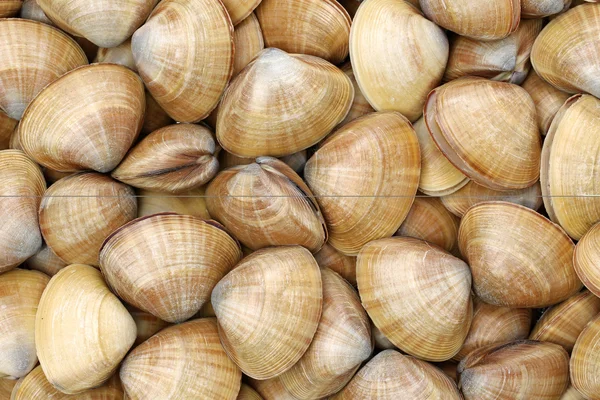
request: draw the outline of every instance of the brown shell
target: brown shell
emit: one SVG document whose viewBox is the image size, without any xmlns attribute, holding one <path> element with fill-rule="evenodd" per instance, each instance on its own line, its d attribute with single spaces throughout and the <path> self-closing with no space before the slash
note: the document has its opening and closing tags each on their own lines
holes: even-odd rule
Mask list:
<svg viewBox="0 0 600 400">
<path fill-rule="evenodd" d="M 354 88 L 354 98 L 350 110 L 342 122 L 337 126 L 340 127 L 353 120 L 367 114 L 375 111 L 368 102 L 362 93 L 360 87 L 359 87 L 354 74 L 351 63 L 347 62 L 339 68 L 350 78 Z"/>
<path fill-rule="evenodd" d="M 236 26 L 235 26 L 233 38 L 235 49 L 235 53 L 232 78 L 233 77 L 237 76 L 242 69 L 246 67 L 265 47 L 261 27 L 255 14 L 251 13 Z"/>
<path fill-rule="evenodd" d="M 172 325 L 160 319 L 151 314 L 130 306 L 127 306 L 128 310 L 135 322 L 137 330 L 137 336 L 134 344 L 134 348 L 145 341 L 158 332 L 167 327 Z"/>
<path fill-rule="evenodd" d="M 16 380 L 5 378 L 0 378 L 0 400 L 11 400 L 11 393 L 13 392 L 13 388 L 14 388 L 18 381 Z"/>
<path fill-rule="evenodd" d="M 96 57 L 94 61 L 96 63 L 112 63 L 122 65 L 131 69 L 134 71 L 137 71 L 133 58 L 131 47 L 131 40 L 128 40 L 115 47 L 109 48 L 99 48 Z"/>
<path fill-rule="evenodd" d="M 199 188 L 174 195 L 144 190 L 139 190 L 137 199 L 138 203 L 138 210 L 137 217 L 147 216 L 159 213 L 168 212 L 195 216 L 206 220 L 211 218 L 206 207 L 205 190 L 205 186 Z"/>
<path fill-rule="evenodd" d="M 371 330 L 374 343 L 375 349 L 381 350 L 398 349 L 381 331 L 371 320 Z"/>
<path fill-rule="evenodd" d="M 314 254 L 315 259 L 321 268 L 327 268 L 336 272 L 354 286 L 356 286 L 356 257 L 352 256 L 348 256 L 341 253 L 329 244 L 325 243 L 322 248 L 318 252 Z"/>
<path fill-rule="evenodd" d="M 68 265 L 68 264 L 61 259 L 45 244 L 44 244 L 40 250 L 34 255 L 25 261 L 24 266 L 28 267 L 27 268 L 39 271 L 49 276 L 53 276 L 59 271 Z"/>
<path fill-rule="evenodd" d="M 144 120 L 141 132 L 142 134 L 146 135 L 157 130 L 173 123 L 173 119 L 166 113 L 150 93 L 147 91 L 145 92 L 146 106 L 145 111 Z"/>
<path fill-rule="evenodd" d="M 18 14 L 21 7 L 23 3 L 23 0 L 4 0 L 0 2 L 0 18 L 12 17 Z"/>
<path fill-rule="evenodd" d="M 567 10 L 571 4 L 571 0 L 521 0 L 521 14 L 522 18 L 541 18 L 560 13 Z"/>
<path fill-rule="evenodd" d="M 597 399 L 600 392 L 600 383 L 597 378 L 598 376 L 598 365 L 600 365 L 600 315 L 597 315 L 585 328 L 578 337 L 572 352 L 570 363 L 570 375 L 572 385 L 583 395 L 591 399 Z"/>
<path fill-rule="evenodd" d="M 540 78 L 533 69 L 521 86 L 529 93 L 535 104 L 538 126 L 542 135 L 546 135 L 557 112 L 569 97 L 569 95 L 557 89 Z"/>
<path fill-rule="evenodd" d="M 264 400 L 298 400 L 297 398 L 289 393 L 279 378 L 275 376 L 275 378 L 264 380 L 257 380 L 250 378 L 248 379 L 249 385 L 261 395 Z"/>
<path fill-rule="evenodd" d="M 574 259 L 574 266 L 578 276 L 589 290 L 597 296 L 600 296 L 600 269 L 597 262 L 600 258 L 600 224 L 595 224 L 581 239 L 577 244 L 575 248 Z"/>
<path fill-rule="evenodd" d="M 10 147 L 10 141 L 14 131 L 17 125 L 18 121 L 11 118 L 6 114 L 0 110 L 0 150 L 9 149 Z"/>
</svg>

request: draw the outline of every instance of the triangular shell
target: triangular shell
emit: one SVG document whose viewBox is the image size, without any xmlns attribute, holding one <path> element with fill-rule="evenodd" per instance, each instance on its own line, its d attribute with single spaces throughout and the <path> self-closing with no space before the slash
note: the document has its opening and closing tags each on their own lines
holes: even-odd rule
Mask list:
<svg viewBox="0 0 600 400">
<path fill-rule="evenodd" d="M 223 4 L 217 0 L 165 0 L 160 2 L 144 25 L 135 32 L 132 38 L 132 51 L 136 66 L 149 91 L 165 111 L 174 119 L 180 122 L 195 122 L 204 119 L 217 105 L 232 74 L 234 53 L 233 34 L 233 26 Z"/>
<path fill-rule="evenodd" d="M 38 357 L 45 374 L 51 384 L 64 393 L 77 393 L 97 386 L 108 380 L 133 344 L 136 337 L 136 326 L 134 320 L 116 296 L 111 293 L 98 270 L 90 266 L 79 264 L 74 264 L 62 270 L 52 278 L 42 296 L 36 317 L 35 336 Z"/>
<path fill-rule="evenodd" d="M 64 75 L 46 87 L 30 104 L 23 115 L 19 128 L 20 142 L 25 152 L 43 166 L 65 172 L 84 170 L 94 170 L 100 172 L 109 172 L 117 166 L 138 136 L 142 125 L 145 107 L 144 87 L 140 78 L 128 68 L 114 64 L 94 64 L 89 66 L 82 67 Z"/>
<path fill-rule="evenodd" d="M 241 157 L 273 156 L 277 157 L 291 154 L 307 148 L 317 143 L 345 118 L 352 103 L 354 91 L 351 81 L 343 72 L 329 62 L 313 56 L 287 53 L 276 48 L 269 48 L 264 50 L 234 79 L 226 90 L 219 108 L 216 130 L 218 140 L 225 150 Z"/>
<path fill-rule="evenodd" d="M 211 301 L 219 322 L 219 334 L 224 347 L 229 356 L 242 370 L 246 375 L 256 379 L 267 379 L 277 376 L 291 368 L 302 356 L 308 348 L 315 334 L 321 315 L 323 297 L 321 275 L 320 269 L 309 251 L 299 246 L 283 246 L 258 250 L 243 260 L 226 276 L 217 285 L 213 291 Z"/>
<path fill-rule="evenodd" d="M 240 389 L 242 373 L 227 356 L 220 342 L 216 321 L 213 317 L 207 319 L 198 319 L 164 329 L 134 349 L 124 361 L 120 371 L 120 375 L 127 398 L 131 400 L 162 400 L 213 399 L 234 400 Z"/>
<path fill-rule="evenodd" d="M 600 391 L 600 383 L 598 380 L 600 361 L 599 357 L 600 353 L 600 314 L 589 323 L 579 336 L 574 346 L 570 362 L 570 375 L 573 386 L 582 394 L 592 399 L 597 398 Z"/>
</svg>

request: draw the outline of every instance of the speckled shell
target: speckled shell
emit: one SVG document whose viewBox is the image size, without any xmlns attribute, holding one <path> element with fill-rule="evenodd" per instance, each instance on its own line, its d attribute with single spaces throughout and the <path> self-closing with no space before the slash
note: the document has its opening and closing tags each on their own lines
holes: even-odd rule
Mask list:
<svg viewBox="0 0 600 400">
<path fill-rule="evenodd" d="M 233 77 L 237 76 L 241 70 L 253 60 L 265 47 L 261 27 L 255 14 L 251 13 L 235 27 L 234 32 L 233 39 L 235 47 L 235 53 L 232 78 Z"/>
<path fill-rule="evenodd" d="M 314 254 L 315 259 L 321 268 L 329 268 L 340 275 L 355 287 L 356 285 L 356 257 L 342 254 L 329 244 L 325 243 L 321 249 L 321 250 Z"/>
<path fill-rule="evenodd" d="M 529 93 L 536 106 L 536 111 L 538 126 L 542 135 L 546 135 L 557 112 L 569 97 L 568 94 L 557 89 L 540 78 L 533 69 L 521 86 Z"/>
<path fill-rule="evenodd" d="M 25 261 L 24 265 L 28 268 L 42 272 L 49 276 L 54 276 L 60 270 L 68 265 L 53 252 L 48 246 L 44 244 L 40 250 L 34 255 Z"/>
<path fill-rule="evenodd" d="M 197 189 L 180 193 L 176 195 L 144 190 L 138 190 L 138 217 L 148 216 L 159 213 L 168 212 L 195 216 L 206 220 L 211 218 L 206 207 L 205 190 L 204 186 Z"/>
</svg>

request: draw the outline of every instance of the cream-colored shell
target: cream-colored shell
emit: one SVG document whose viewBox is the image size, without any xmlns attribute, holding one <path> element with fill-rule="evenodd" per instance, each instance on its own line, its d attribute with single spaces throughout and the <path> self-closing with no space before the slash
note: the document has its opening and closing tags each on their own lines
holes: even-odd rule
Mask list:
<svg viewBox="0 0 600 400">
<path fill-rule="evenodd" d="M 587 288 L 597 296 L 600 296 L 600 270 L 599 266 L 600 254 L 600 224 L 595 224 L 581 239 L 576 246 L 574 256 L 574 264 L 577 274 Z"/>
<path fill-rule="evenodd" d="M 342 254 L 329 244 L 325 243 L 319 252 L 314 254 L 315 259 L 322 269 L 327 268 L 337 273 L 354 286 L 356 286 L 356 257 Z"/>
<path fill-rule="evenodd" d="M 557 112 L 569 97 L 568 94 L 557 89 L 540 78 L 533 69 L 521 86 L 528 92 L 535 104 L 538 126 L 542 135 L 546 135 Z"/>
<path fill-rule="evenodd" d="M 569 386 L 569 387 L 563 394 L 561 398 L 560 396 L 560 400 L 588 400 L 588 398 L 586 397 L 578 391 L 575 387 L 571 386 Z"/>
<path fill-rule="evenodd" d="M 118 46 L 110 48 L 99 48 L 96 57 L 94 61 L 96 63 L 112 63 L 122 65 L 131 69 L 134 71 L 137 71 L 133 57 L 131 46 L 131 40 L 127 40 Z"/>
<path fill-rule="evenodd" d="M 235 53 L 232 78 L 233 77 L 237 76 L 241 70 L 253 60 L 265 47 L 261 27 L 255 14 L 251 13 L 234 28 L 233 40 L 235 47 Z"/>
<path fill-rule="evenodd" d="M 250 378 L 248 379 L 249 385 L 261 395 L 264 400 L 298 400 L 297 398 L 289 393 L 279 378 L 275 376 L 275 378 L 264 380 L 257 380 Z"/>
<path fill-rule="evenodd" d="M 597 315 L 586 327 L 579 336 L 573 349 L 570 362 L 570 375 L 572 385 L 581 393 L 591 399 L 597 399 L 600 392 L 600 383 L 597 378 L 599 373 L 600 359 L 599 360 L 600 350 L 600 315 Z"/>
<path fill-rule="evenodd" d="M 354 98 L 350 109 L 348 113 L 342 122 L 337 126 L 340 127 L 351 121 L 364 115 L 375 111 L 368 102 L 362 93 L 360 88 L 356 80 L 351 63 L 347 62 L 339 68 L 349 77 L 353 85 L 354 89 Z"/>
<path fill-rule="evenodd" d="M 172 325 L 164 321 L 149 313 L 137 309 L 131 306 L 127 306 L 128 310 L 135 322 L 137 330 L 136 340 L 133 347 L 136 347 L 164 328 Z"/>
</svg>

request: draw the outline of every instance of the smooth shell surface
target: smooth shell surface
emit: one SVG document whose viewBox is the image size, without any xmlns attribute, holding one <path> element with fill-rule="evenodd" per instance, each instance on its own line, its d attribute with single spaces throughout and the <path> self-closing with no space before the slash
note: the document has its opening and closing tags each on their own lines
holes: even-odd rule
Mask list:
<svg viewBox="0 0 600 400">
<path fill-rule="evenodd" d="M 50 19 L 46 15 L 36 0 L 24 0 L 21 9 L 20 14 L 20 18 L 32 20 L 41 22 L 50 25 L 54 25 Z"/>
<path fill-rule="evenodd" d="M 248 17 L 252 12 L 261 2 L 261 0 L 223 0 L 222 2 L 226 9 L 228 14 L 231 19 L 232 23 L 236 26 L 242 24 Z M 237 53 L 237 47 L 236 50 Z"/>
<path fill-rule="evenodd" d="M 118 46 L 110 48 L 99 48 L 94 62 L 99 63 L 110 63 L 122 65 L 131 69 L 134 71 L 137 71 L 133 57 L 131 46 L 131 41 L 127 40 Z"/>
<path fill-rule="evenodd" d="M 521 0 L 521 16 L 524 18 L 542 18 L 548 16 L 557 14 L 568 9 L 571 3 L 571 0 Z"/>
<path fill-rule="evenodd" d="M 314 255 L 315 259 L 321 268 L 328 268 L 342 276 L 345 279 L 354 286 L 356 286 L 356 257 L 342 254 L 330 245 L 326 243 L 323 246 L 320 251 Z"/>
<path fill-rule="evenodd" d="M 589 323 L 579 336 L 573 350 L 570 362 L 570 374 L 572 385 L 581 393 L 591 399 L 598 399 L 600 391 L 600 383 L 598 380 L 600 361 L 599 357 L 600 351 L 600 314 Z"/>
<path fill-rule="evenodd" d="M 364 115 L 375 111 L 368 102 L 362 93 L 360 88 L 356 80 L 351 63 L 347 62 L 339 68 L 349 77 L 353 85 L 354 89 L 354 98 L 350 110 L 342 122 L 338 126 L 340 127 L 351 121 Z"/>
<path fill-rule="evenodd" d="M 11 148 L 10 143 L 11 137 L 17 125 L 18 121 L 11 118 L 4 112 L 0 111 L 0 150 L 8 149 Z"/>
<path fill-rule="evenodd" d="M 49 276 L 54 276 L 58 271 L 67 266 L 67 264 L 57 256 L 48 246 L 44 244 L 40 250 L 34 255 L 25 261 L 24 265 L 28 268 L 42 272 Z"/>
<path fill-rule="evenodd" d="M 546 135 L 557 112 L 569 97 L 569 95 L 557 89 L 540 78 L 534 70 L 532 70 L 526 80 L 523 82 L 522 86 L 530 95 L 536 106 L 536 111 L 538 126 L 542 135 Z"/>
<path fill-rule="evenodd" d="M 363 94 L 373 108 L 379 111 L 390 110 L 398 111 L 413 122 L 420 117 L 428 94 L 441 80 L 447 63 L 449 50 L 447 38 L 442 29 L 422 16 L 418 10 L 405 1 L 393 0 L 365 0 L 353 20 L 350 37 L 350 55 L 355 76 Z"/>
<path fill-rule="evenodd" d="M 186 215 L 196 216 L 206 220 L 211 218 L 206 207 L 205 190 L 205 186 L 189 191 L 179 193 L 175 195 L 158 192 L 143 190 L 138 190 L 138 217 L 146 216 L 166 212 L 171 212 Z"/>
<path fill-rule="evenodd" d="M 128 307 L 129 312 L 136 323 L 137 335 L 134 347 L 136 347 L 164 328 L 165 328 L 171 325 L 149 313 L 137 309 L 133 307 Z"/>
<path fill-rule="evenodd" d="M 577 244 L 575 249 L 574 260 L 575 271 L 584 284 L 591 292 L 600 297 L 600 224 L 596 224 L 585 234 Z"/>
<path fill-rule="evenodd" d="M 265 47 L 261 27 L 255 14 L 251 13 L 235 27 L 234 32 L 233 39 L 235 47 L 235 54 L 232 77 L 237 76 L 241 70 L 253 60 Z"/>
</svg>

